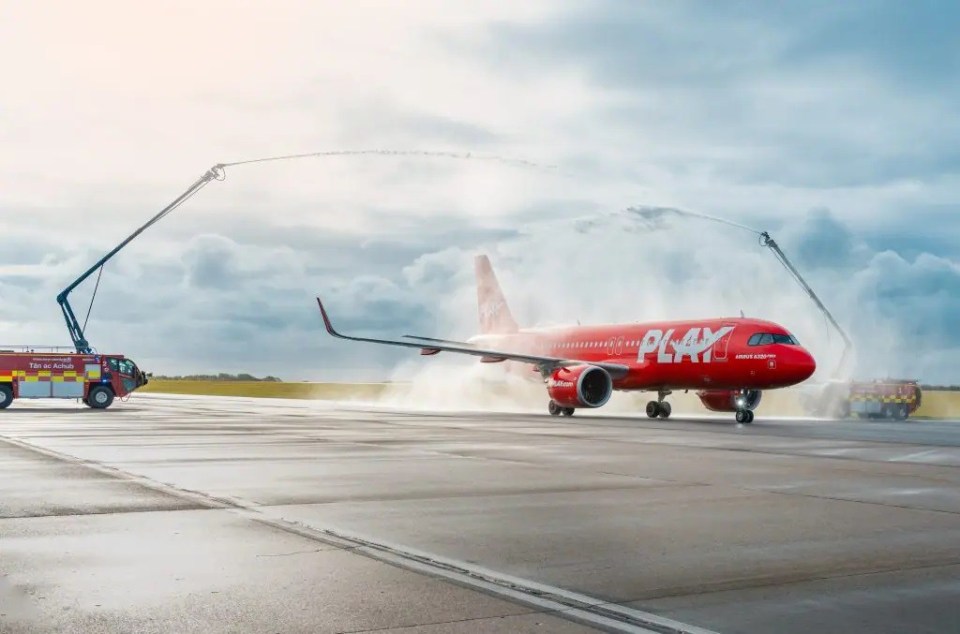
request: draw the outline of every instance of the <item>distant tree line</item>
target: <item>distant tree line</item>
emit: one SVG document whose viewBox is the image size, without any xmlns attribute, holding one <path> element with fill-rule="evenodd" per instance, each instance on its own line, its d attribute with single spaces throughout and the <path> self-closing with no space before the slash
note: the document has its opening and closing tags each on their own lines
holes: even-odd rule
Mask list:
<svg viewBox="0 0 960 634">
<path fill-rule="evenodd" d="M 280 378 L 272 376 L 268 376 L 260 378 L 244 373 L 234 374 L 220 373 L 216 375 L 194 375 L 174 376 L 156 375 L 152 378 L 159 380 L 203 381 L 235 381 L 258 382 L 283 382 Z"/>
<path fill-rule="evenodd" d="M 960 386 L 956 385 L 943 386 L 937 385 L 921 385 L 921 390 L 940 391 L 960 391 Z"/>
</svg>

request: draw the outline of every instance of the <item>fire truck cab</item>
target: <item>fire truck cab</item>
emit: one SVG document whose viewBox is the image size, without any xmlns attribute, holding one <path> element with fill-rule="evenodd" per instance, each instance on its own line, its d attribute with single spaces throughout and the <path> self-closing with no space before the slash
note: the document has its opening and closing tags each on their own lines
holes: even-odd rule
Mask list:
<svg viewBox="0 0 960 634">
<path fill-rule="evenodd" d="M 17 398 L 39 399 L 44 398 L 79 399 L 93 409 L 107 409 L 117 397 L 123 398 L 149 382 L 146 374 L 131 360 L 121 355 L 112 355 L 47 352 L 0 350 L 0 409 L 5 409 Z"/>
</svg>

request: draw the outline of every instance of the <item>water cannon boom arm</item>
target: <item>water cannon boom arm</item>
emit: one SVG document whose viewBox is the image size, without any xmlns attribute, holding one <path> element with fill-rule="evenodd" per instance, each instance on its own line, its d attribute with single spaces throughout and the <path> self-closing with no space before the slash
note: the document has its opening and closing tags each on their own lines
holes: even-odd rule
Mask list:
<svg viewBox="0 0 960 634">
<path fill-rule="evenodd" d="M 844 368 L 853 344 L 850 338 L 799 272 L 793 265 L 770 235 L 765 231 L 760 233 L 761 244 L 771 249 L 779 261 L 791 274 L 838 332 L 844 341 L 845 345 L 837 371 Z"/>
<path fill-rule="evenodd" d="M 269 162 L 298 160 L 312 158 L 356 156 L 399 156 L 436 157 L 448 159 L 477 160 L 491 161 L 541 169 L 553 170 L 556 166 L 542 165 L 530 161 L 494 155 L 482 155 L 444 151 L 374 149 L 376 150 L 348 150 L 326 151 L 278 156 L 273 156 L 216 164 L 173 201 L 119 244 L 69 285 L 57 297 L 57 301 L 61 308 L 74 346 L 78 353 L 88 354 L 93 352 L 84 334 L 86 321 L 81 325 L 68 301 L 68 294 L 94 273 L 102 269 L 106 262 L 114 256 L 141 233 L 174 210 L 213 180 L 224 181 L 227 167 Z M 99 277 L 90 303 L 91 309 L 99 284 Z M 87 318 L 91 312 L 88 307 Z"/>
<path fill-rule="evenodd" d="M 184 192 L 110 251 L 57 295 L 57 301 L 61 308 L 64 317 L 74 346 L 77 352 L 83 354 L 89 354 L 93 351 L 84 334 L 85 321 L 82 327 L 68 300 L 68 294 L 94 273 L 101 269 L 105 264 L 128 244 L 148 228 L 170 213 L 195 194 L 207 184 L 214 180 L 221 180 L 225 179 L 224 165 L 218 164 L 211 168 Z M 90 304 L 91 308 L 96 295 L 96 288 Z M 91 314 L 88 308 L 87 317 Z"/>
</svg>

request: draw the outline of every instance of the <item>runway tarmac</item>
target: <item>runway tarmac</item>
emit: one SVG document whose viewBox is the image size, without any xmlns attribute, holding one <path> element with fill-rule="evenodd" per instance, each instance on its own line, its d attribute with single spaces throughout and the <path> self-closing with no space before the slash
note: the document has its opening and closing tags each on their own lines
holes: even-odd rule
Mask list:
<svg viewBox="0 0 960 634">
<path fill-rule="evenodd" d="M 754 425 L 737 426 L 730 417 L 661 420 L 585 415 L 557 419 L 544 414 L 406 412 L 312 401 L 137 395 L 105 412 L 46 402 L 18 402 L 0 414 L 0 632 L 727 632 L 960 632 L 960 421 L 866 422 L 763 418 L 762 406 Z"/>
</svg>

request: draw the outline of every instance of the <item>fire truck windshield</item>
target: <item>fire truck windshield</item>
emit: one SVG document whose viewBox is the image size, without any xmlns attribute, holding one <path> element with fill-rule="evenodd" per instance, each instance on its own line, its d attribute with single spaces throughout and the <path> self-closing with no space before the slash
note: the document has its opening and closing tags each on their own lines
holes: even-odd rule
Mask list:
<svg viewBox="0 0 960 634">
<path fill-rule="evenodd" d="M 131 376 L 135 374 L 136 369 L 136 365 L 130 360 L 125 359 L 119 361 L 119 371 L 122 375 L 126 375 Z"/>
</svg>

